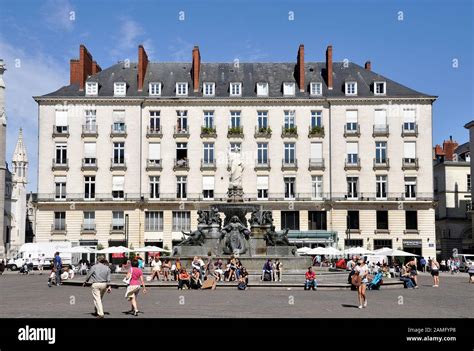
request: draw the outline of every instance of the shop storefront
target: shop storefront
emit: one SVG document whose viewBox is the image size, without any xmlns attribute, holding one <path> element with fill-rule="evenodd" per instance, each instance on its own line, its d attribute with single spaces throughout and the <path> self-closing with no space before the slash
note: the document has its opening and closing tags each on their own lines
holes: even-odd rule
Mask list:
<svg viewBox="0 0 474 351">
<path fill-rule="evenodd" d="M 422 256 L 422 240 L 420 239 L 404 239 L 403 242 L 403 251 L 412 253 L 416 255 Z"/>
</svg>

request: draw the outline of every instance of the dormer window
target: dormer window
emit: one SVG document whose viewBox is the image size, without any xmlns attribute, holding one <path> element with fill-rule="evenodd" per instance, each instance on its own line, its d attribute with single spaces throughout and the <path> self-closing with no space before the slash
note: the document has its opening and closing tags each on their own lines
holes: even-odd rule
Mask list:
<svg viewBox="0 0 474 351">
<path fill-rule="evenodd" d="M 96 82 L 86 82 L 86 95 L 90 96 L 94 96 L 98 94 L 98 83 Z"/>
<path fill-rule="evenodd" d="M 377 95 L 385 95 L 386 93 L 386 82 L 380 81 L 376 81 L 378 82 L 374 82 L 374 94 Z"/>
<path fill-rule="evenodd" d="M 293 82 L 285 82 L 287 83 L 283 83 L 283 95 L 288 96 L 294 96 L 295 94 L 295 83 Z"/>
<path fill-rule="evenodd" d="M 176 83 L 176 95 L 179 96 L 187 96 L 188 94 L 188 83 L 183 82 L 180 82 Z"/>
<path fill-rule="evenodd" d="M 242 92 L 242 83 L 237 83 L 233 82 L 235 83 L 230 83 L 230 96 L 241 96 Z"/>
<path fill-rule="evenodd" d="M 126 94 L 126 83 L 124 82 L 115 82 L 114 85 L 114 96 L 125 96 Z"/>
<path fill-rule="evenodd" d="M 203 85 L 203 95 L 206 96 L 214 96 L 215 94 L 215 83 L 211 82 L 204 82 Z"/>
<path fill-rule="evenodd" d="M 161 94 L 161 83 L 159 82 L 151 82 L 153 83 L 149 83 L 149 95 L 152 96 L 160 96 Z"/>
<path fill-rule="evenodd" d="M 322 83 L 318 82 L 311 82 L 310 85 L 310 94 L 314 96 L 317 96 L 322 95 Z"/>
<path fill-rule="evenodd" d="M 355 82 L 346 82 L 345 85 L 345 94 L 348 95 L 357 95 L 357 83 Z"/>
<path fill-rule="evenodd" d="M 264 82 L 261 82 L 257 83 L 257 96 L 268 96 L 269 92 L 268 85 L 268 83 Z"/>
</svg>

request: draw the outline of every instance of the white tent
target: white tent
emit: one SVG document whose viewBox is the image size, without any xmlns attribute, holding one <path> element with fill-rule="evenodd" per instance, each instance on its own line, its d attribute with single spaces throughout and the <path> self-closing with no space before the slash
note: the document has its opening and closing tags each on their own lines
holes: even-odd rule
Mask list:
<svg viewBox="0 0 474 351">
<path fill-rule="evenodd" d="M 123 246 L 113 246 L 111 247 L 97 251 L 95 252 L 98 253 L 105 254 L 124 253 L 128 253 L 133 251 Z"/>
<path fill-rule="evenodd" d="M 301 247 L 303 248 L 298 248 L 296 252 L 302 254 L 306 253 L 306 252 L 311 250 L 311 248 L 307 247 Z"/>
<path fill-rule="evenodd" d="M 418 256 L 418 255 L 400 250 L 387 248 L 384 248 L 377 250 L 374 252 L 378 255 L 396 257 L 409 257 Z"/>
<path fill-rule="evenodd" d="M 344 250 L 344 255 L 365 255 L 374 254 L 374 252 L 369 250 L 362 247 L 353 247 L 346 250 Z"/>
<path fill-rule="evenodd" d="M 305 252 L 304 254 L 313 256 L 316 255 L 333 255 L 335 256 L 340 255 L 343 253 L 342 252 L 332 247 L 326 247 L 328 248 L 322 247 L 317 247 Z"/>
<path fill-rule="evenodd" d="M 172 251 L 168 250 L 155 246 L 145 246 L 145 247 L 134 249 L 130 251 L 137 252 L 164 252 L 169 253 Z"/>
<path fill-rule="evenodd" d="M 58 251 L 61 253 L 92 253 L 96 252 L 92 249 L 88 247 L 84 246 L 73 246 L 75 247 L 66 248 Z"/>
</svg>

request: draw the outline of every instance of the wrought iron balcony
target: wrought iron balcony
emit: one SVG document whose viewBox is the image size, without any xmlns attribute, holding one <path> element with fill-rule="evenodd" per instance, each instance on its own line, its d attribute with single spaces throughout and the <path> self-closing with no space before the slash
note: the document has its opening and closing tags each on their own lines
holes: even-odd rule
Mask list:
<svg viewBox="0 0 474 351">
<path fill-rule="evenodd" d="M 189 161 L 186 159 L 180 159 L 178 160 L 174 159 L 174 163 L 173 170 L 175 171 L 180 170 L 189 171 Z"/>
<path fill-rule="evenodd" d="M 81 227 L 81 233 L 84 234 L 96 234 L 96 225 L 95 223 L 92 223 L 88 224 L 82 224 Z"/>
<path fill-rule="evenodd" d="M 125 159 L 117 159 L 111 158 L 111 165 L 110 170 L 113 171 L 125 171 L 127 168 L 126 164 Z"/>
<path fill-rule="evenodd" d="M 347 129 L 347 123 L 344 127 L 344 137 L 360 137 L 360 126 L 358 123 L 355 129 Z"/>
<path fill-rule="evenodd" d="M 55 171 L 68 171 L 69 169 L 68 163 L 68 159 L 59 159 L 53 158 L 52 161 L 52 170 Z"/>
<path fill-rule="evenodd" d="M 297 138 L 298 136 L 297 126 L 287 126 L 289 127 L 282 126 L 282 130 L 281 137 L 284 138 Z"/>
<path fill-rule="evenodd" d="M 84 171 L 88 170 L 91 171 L 97 171 L 98 168 L 97 163 L 97 159 L 95 158 L 83 158 L 82 161 L 82 165 L 81 170 Z"/>
<path fill-rule="evenodd" d="M 227 134 L 228 138 L 242 138 L 244 137 L 243 128 L 242 126 L 237 126 L 239 127 L 230 127 L 228 128 L 228 132 Z"/>
<path fill-rule="evenodd" d="M 295 172 L 298 168 L 297 161 L 297 159 L 289 160 L 282 159 L 282 168 L 281 166 L 282 171 L 287 170 L 295 170 Z"/>
<path fill-rule="evenodd" d="M 147 159 L 146 167 L 146 171 L 161 171 L 162 169 L 162 160 L 160 159 Z"/>
<path fill-rule="evenodd" d="M 201 168 L 200 166 L 201 171 L 208 170 L 216 170 L 216 159 L 211 160 L 207 160 L 201 159 Z"/>
<path fill-rule="evenodd" d="M 161 127 L 162 126 L 154 127 L 147 126 L 147 130 L 146 135 L 147 138 L 161 138 L 163 135 Z"/>
<path fill-rule="evenodd" d="M 201 128 L 201 132 L 200 137 L 203 138 L 215 138 L 217 137 L 216 128 L 214 127 L 208 127 L 202 126 Z"/>
<path fill-rule="evenodd" d="M 325 136 L 325 132 L 324 127 L 316 126 L 313 127 L 309 126 L 309 130 L 308 135 L 309 138 L 322 138 Z"/>
<path fill-rule="evenodd" d="M 373 137 L 381 136 L 388 137 L 389 135 L 389 126 L 385 124 L 386 125 L 374 125 L 373 128 Z"/>
<path fill-rule="evenodd" d="M 190 134 L 189 131 L 189 127 L 187 128 L 183 128 L 176 126 L 174 126 L 174 132 L 173 137 L 176 138 L 189 138 Z"/>
<path fill-rule="evenodd" d="M 418 158 L 403 158 L 402 161 L 402 170 L 418 170 L 419 168 L 418 162 Z"/>
<path fill-rule="evenodd" d="M 64 137 L 68 138 L 70 134 L 69 133 L 69 127 L 67 126 L 58 126 L 54 125 L 53 128 L 53 132 L 52 134 L 53 138 L 56 137 Z"/>
<path fill-rule="evenodd" d="M 51 225 L 51 234 L 66 234 L 67 232 L 67 225 L 64 223 L 56 223 Z"/>
<path fill-rule="evenodd" d="M 361 168 L 361 164 L 360 159 L 358 156 L 357 159 L 346 159 L 345 161 L 345 165 L 344 169 L 347 171 L 348 170 L 360 170 Z"/>
<path fill-rule="evenodd" d="M 323 170 L 325 169 L 325 165 L 324 158 L 310 158 L 309 161 L 309 165 L 308 169 L 311 170 Z"/>
<path fill-rule="evenodd" d="M 260 129 L 257 125 L 255 128 L 254 138 L 267 138 L 265 139 L 271 138 L 272 132 L 271 128 L 269 127 L 262 127 Z"/>
<path fill-rule="evenodd" d="M 81 136 L 82 138 L 87 137 L 93 137 L 97 138 L 98 136 L 98 129 L 96 124 L 87 125 L 86 123 L 86 125 L 82 125 L 82 132 Z"/>
<path fill-rule="evenodd" d="M 113 123 L 111 126 L 111 130 L 110 137 L 126 137 L 127 135 L 127 130 L 126 125 L 124 125 L 118 128 L 113 126 L 115 125 Z"/>
<path fill-rule="evenodd" d="M 373 161 L 373 169 L 376 170 L 389 170 L 390 166 L 389 165 L 389 158 L 381 159 L 374 158 Z"/>
<path fill-rule="evenodd" d="M 259 160 L 257 158 L 255 162 L 255 166 L 254 170 L 256 171 L 261 170 L 269 170 L 271 169 L 270 164 L 270 159 L 266 158 L 268 159 L 263 159 Z"/>
<path fill-rule="evenodd" d="M 418 125 L 415 123 L 405 123 L 403 124 L 402 125 L 402 137 L 407 137 L 412 136 L 417 137 L 418 135 Z"/>
</svg>

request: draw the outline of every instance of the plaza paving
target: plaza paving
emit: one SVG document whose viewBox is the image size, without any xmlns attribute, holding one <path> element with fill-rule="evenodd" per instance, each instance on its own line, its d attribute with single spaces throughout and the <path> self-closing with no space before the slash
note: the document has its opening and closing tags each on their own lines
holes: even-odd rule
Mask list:
<svg viewBox="0 0 474 351">
<path fill-rule="evenodd" d="M 145 318 L 150 317 L 173 318 L 178 317 L 201 318 L 206 317 L 225 318 L 229 317 L 238 318 L 260 317 L 267 318 L 351 318 L 355 317 L 428 318 L 474 318 L 474 284 L 469 284 L 467 274 L 452 275 L 441 275 L 441 287 L 433 289 L 431 276 L 420 274 L 420 289 L 385 289 L 368 292 L 369 307 L 360 311 L 357 307 L 357 293 L 349 290 L 329 290 L 305 291 L 301 288 L 279 288 L 266 289 L 258 288 L 241 291 L 234 289 L 223 289 L 198 291 L 180 290 L 168 288 L 150 288 L 147 295 L 139 294 L 139 308 L 145 312 L 138 317 L 129 316 L 122 312 L 129 310 L 129 304 L 124 298 L 125 288 L 113 289 L 111 293 L 105 296 L 104 303 L 107 318 Z M 48 288 L 46 275 L 41 276 L 36 273 L 28 276 L 11 273 L 0 276 L 0 318 L 93 318 L 91 314 L 93 307 L 90 287 L 64 286 Z"/>
</svg>

